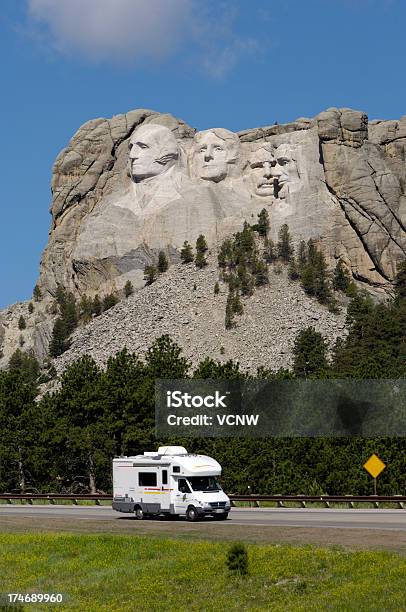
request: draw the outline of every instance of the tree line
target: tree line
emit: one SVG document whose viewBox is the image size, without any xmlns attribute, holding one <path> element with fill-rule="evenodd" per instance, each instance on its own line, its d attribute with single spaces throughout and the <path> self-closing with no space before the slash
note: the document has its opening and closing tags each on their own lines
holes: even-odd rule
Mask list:
<svg viewBox="0 0 406 612">
<path fill-rule="evenodd" d="M 103 369 L 87 354 L 68 366 L 62 375 L 58 389 L 37 399 L 42 375 L 31 356 L 21 353 L 15 357 L 8 370 L 0 373 L 0 491 L 82 492 L 111 491 L 111 460 L 114 455 L 143 453 L 165 443 L 182 444 L 190 450 L 215 456 L 224 467 L 223 482 L 230 493 L 246 493 L 248 485 L 256 493 L 355 494 L 371 494 L 371 482 L 361 466 L 372 452 L 376 452 L 388 466 L 379 481 L 379 492 L 390 494 L 405 493 L 405 438 L 361 438 L 207 439 L 156 439 L 154 433 L 154 387 L 156 378 L 242 379 L 248 376 L 235 361 L 219 362 L 208 357 L 193 369 L 171 337 L 163 336 L 152 344 L 143 358 L 124 349 L 111 358 Z M 276 370 L 259 367 L 256 377 L 260 379 L 296 379 L 353 378 L 372 379 L 405 377 L 406 267 L 403 263 L 396 278 L 394 297 L 385 303 L 375 303 L 366 295 L 358 294 L 350 302 L 347 319 L 348 335 L 338 340 L 330 353 L 325 339 L 312 328 L 303 329 L 297 336 L 293 350 L 293 368 Z"/>
</svg>

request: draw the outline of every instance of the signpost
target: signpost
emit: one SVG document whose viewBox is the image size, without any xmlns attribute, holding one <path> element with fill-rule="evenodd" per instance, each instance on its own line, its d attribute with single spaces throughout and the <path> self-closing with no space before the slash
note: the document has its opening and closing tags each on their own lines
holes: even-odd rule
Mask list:
<svg viewBox="0 0 406 612">
<path fill-rule="evenodd" d="M 386 467 L 384 463 L 376 454 L 372 454 L 370 458 L 366 462 L 363 466 L 366 471 L 373 477 L 374 481 L 374 495 L 377 496 L 377 478 Z"/>
</svg>

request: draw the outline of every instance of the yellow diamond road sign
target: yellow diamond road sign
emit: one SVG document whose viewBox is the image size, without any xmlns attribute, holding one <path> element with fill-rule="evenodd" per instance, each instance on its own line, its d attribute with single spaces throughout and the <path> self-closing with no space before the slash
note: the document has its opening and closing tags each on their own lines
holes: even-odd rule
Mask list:
<svg viewBox="0 0 406 612">
<path fill-rule="evenodd" d="M 386 465 L 381 461 L 377 455 L 373 454 L 367 461 L 364 465 L 365 470 L 368 471 L 371 476 L 375 478 L 385 469 Z"/>
</svg>

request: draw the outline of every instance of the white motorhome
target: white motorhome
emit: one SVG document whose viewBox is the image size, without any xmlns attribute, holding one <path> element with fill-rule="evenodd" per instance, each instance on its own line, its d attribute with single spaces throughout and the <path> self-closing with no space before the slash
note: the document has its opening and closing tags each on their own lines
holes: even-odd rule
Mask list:
<svg viewBox="0 0 406 612">
<path fill-rule="evenodd" d="M 180 446 L 160 446 L 157 452 L 146 452 L 142 455 L 116 457 L 113 461 L 113 499 L 112 508 L 120 512 L 133 513 L 138 520 L 147 516 L 163 514 L 186 516 L 187 520 L 194 521 L 209 514 L 219 520 L 227 519 L 230 508 L 230 500 L 221 488 L 217 478 L 221 473 L 221 466 L 217 461 L 207 456 L 189 454 L 185 448 Z"/>
</svg>

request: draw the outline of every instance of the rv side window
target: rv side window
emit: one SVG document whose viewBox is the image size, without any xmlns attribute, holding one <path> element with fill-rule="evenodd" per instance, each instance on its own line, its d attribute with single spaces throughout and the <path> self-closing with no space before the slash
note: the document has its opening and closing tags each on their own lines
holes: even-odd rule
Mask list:
<svg viewBox="0 0 406 612">
<path fill-rule="evenodd" d="M 165 485 L 169 482 L 168 481 L 167 474 L 168 474 L 167 470 L 163 470 L 162 473 L 162 484 Z"/>
<path fill-rule="evenodd" d="M 139 475 L 139 486 L 156 486 L 157 484 L 157 477 L 156 473 L 150 472 L 140 472 Z"/>
<path fill-rule="evenodd" d="M 174 466 L 173 468 L 173 472 L 175 473 L 179 473 L 180 471 L 180 466 Z"/>
</svg>

